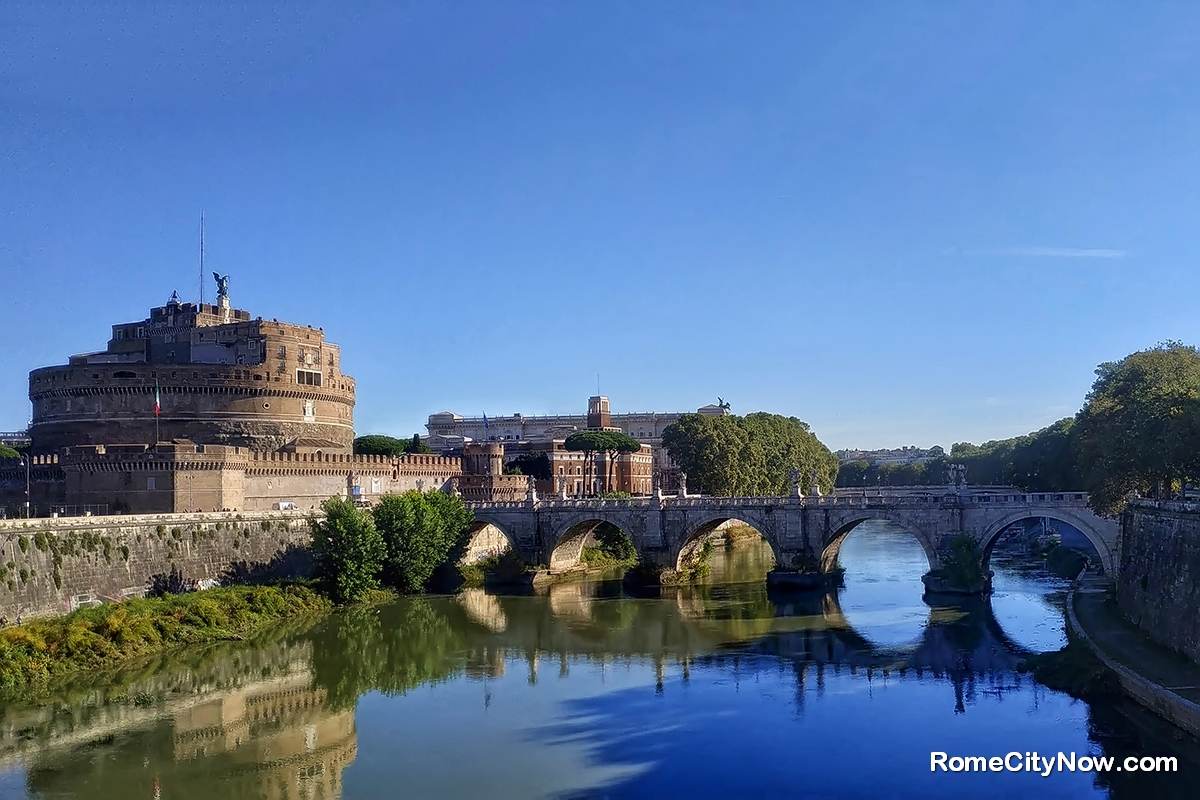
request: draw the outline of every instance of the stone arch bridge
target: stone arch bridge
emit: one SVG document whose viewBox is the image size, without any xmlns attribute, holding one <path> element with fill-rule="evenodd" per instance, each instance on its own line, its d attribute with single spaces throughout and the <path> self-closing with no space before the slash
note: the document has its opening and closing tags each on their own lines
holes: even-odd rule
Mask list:
<svg viewBox="0 0 1200 800">
<path fill-rule="evenodd" d="M 643 558 L 668 568 L 679 568 L 687 553 L 725 521 L 740 521 L 757 529 L 773 550 L 779 571 L 810 571 L 814 564 L 823 572 L 832 569 L 843 541 L 856 526 L 868 520 L 886 520 L 904 528 L 915 537 L 925 551 L 931 570 L 940 567 L 940 557 L 952 537 L 965 532 L 981 546 L 986 574 L 991 552 L 1002 531 L 1015 522 L 1029 518 L 1048 518 L 1069 524 L 1085 535 L 1096 549 L 1106 575 L 1114 576 L 1118 563 L 1120 531 L 1119 520 L 1097 516 L 1088 507 L 1086 493 L 1028 493 L 1009 488 L 964 486 L 939 489 L 934 487 L 842 491 L 825 496 L 759 497 L 656 496 L 626 499 L 530 499 L 523 502 L 483 502 L 467 504 L 475 512 L 477 530 L 491 524 L 502 531 L 526 562 L 548 565 L 552 572 L 573 567 L 601 522 L 609 522 L 627 533 Z"/>
</svg>

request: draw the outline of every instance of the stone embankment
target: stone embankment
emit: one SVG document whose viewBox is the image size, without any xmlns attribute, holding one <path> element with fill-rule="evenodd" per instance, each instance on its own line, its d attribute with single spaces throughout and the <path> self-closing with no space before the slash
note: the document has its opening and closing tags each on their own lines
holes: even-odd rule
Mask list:
<svg viewBox="0 0 1200 800">
<path fill-rule="evenodd" d="M 1067 604 L 1068 620 L 1074 634 L 1090 647 L 1103 664 L 1116 675 L 1122 690 L 1140 704 L 1195 736 L 1200 736 L 1200 666 L 1155 642 L 1121 615 L 1113 603 L 1107 585 L 1085 578 L 1070 594 Z"/>
<path fill-rule="evenodd" d="M 12 621 L 21 616 L 62 614 L 107 600 L 115 601 L 144 594 L 157 582 L 173 580 L 202 588 L 220 583 L 308 574 L 311 570 L 310 535 L 306 513 L 293 511 L 246 511 L 193 514 L 138 515 L 0 520 L 0 615 Z"/>
<path fill-rule="evenodd" d="M 1186 656 L 1193 662 L 1200 663 L 1200 503 L 1167 501 L 1137 501 L 1130 504 L 1122 518 L 1122 540 L 1120 565 L 1116 588 L 1117 603 L 1122 613 L 1154 641 Z"/>
<path fill-rule="evenodd" d="M 1130 502 L 1122 517 L 1119 562 L 1114 585 L 1086 572 L 1070 595 L 1067 606 L 1069 622 L 1074 631 L 1116 675 L 1124 692 L 1147 708 L 1195 735 L 1200 736 L 1200 503 L 1138 500 Z"/>
</svg>

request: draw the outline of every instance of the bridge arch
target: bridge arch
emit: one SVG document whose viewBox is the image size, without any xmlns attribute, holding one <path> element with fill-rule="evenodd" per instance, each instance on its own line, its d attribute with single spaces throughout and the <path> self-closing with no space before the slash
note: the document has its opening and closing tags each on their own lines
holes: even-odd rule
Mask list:
<svg viewBox="0 0 1200 800">
<path fill-rule="evenodd" d="M 1047 518 L 1070 525 L 1085 536 L 1098 553 L 1106 575 L 1115 576 L 1118 523 L 1103 519 L 1089 512 L 1082 514 L 1069 509 L 1034 506 L 1009 513 L 990 525 L 982 534 L 979 544 L 983 552 L 983 571 L 988 570 L 992 552 L 1002 532 L 1012 524 L 1027 519 Z"/>
<path fill-rule="evenodd" d="M 713 533 L 723 524 L 729 522 L 738 522 L 753 528 L 771 548 L 777 565 L 783 563 L 780 554 L 780 549 L 774 535 L 775 526 L 767 513 L 751 509 L 740 510 L 726 509 L 718 509 L 688 521 L 688 532 L 684 537 L 675 558 L 675 569 L 682 569 L 689 558 L 701 547 L 704 540 Z"/>
<path fill-rule="evenodd" d="M 546 563 L 551 572 L 570 569 L 579 563 L 584 547 L 598 543 L 595 536 L 600 525 L 607 523 L 619 529 L 633 540 L 627 525 L 622 524 L 621 519 L 609 514 L 601 514 L 585 511 L 567 517 L 557 523 L 547 538 Z"/>
<path fill-rule="evenodd" d="M 876 520 L 889 522 L 901 528 L 914 537 L 921 546 L 926 556 L 930 571 L 935 570 L 940 564 L 937 554 L 938 541 L 927 532 L 925 528 L 906 516 L 897 512 L 878 509 L 863 509 L 837 521 L 837 527 L 833 529 L 828 540 L 822 543 L 820 558 L 820 572 L 829 572 L 835 567 L 842 546 L 848 536 L 864 522 Z"/>
<path fill-rule="evenodd" d="M 496 521 L 477 515 L 467 532 L 467 541 L 463 554 L 459 560 L 460 565 L 473 564 L 492 556 L 498 556 L 516 547 L 516 540 L 504 526 Z"/>
</svg>

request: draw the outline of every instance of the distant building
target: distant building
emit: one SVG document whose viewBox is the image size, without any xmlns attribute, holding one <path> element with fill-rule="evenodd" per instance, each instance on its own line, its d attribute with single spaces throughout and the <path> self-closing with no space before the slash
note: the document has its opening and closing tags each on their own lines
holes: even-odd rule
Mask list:
<svg viewBox="0 0 1200 800">
<path fill-rule="evenodd" d="M 936 445 L 928 449 L 924 449 L 913 446 L 891 449 L 866 450 L 850 449 L 838 450 L 835 454 L 841 463 L 862 460 L 872 465 L 881 464 L 903 464 L 922 463 L 945 455 L 944 448 Z"/>
<path fill-rule="evenodd" d="M 0 432 L 0 445 L 6 446 L 12 448 L 27 447 L 32 443 L 28 431 L 13 431 L 11 432 Z"/>
<path fill-rule="evenodd" d="M 640 412 L 611 414 L 608 397 L 598 396 L 589 399 L 588 414 L 575 414 L 528 416 L 518 413 L 512 415 L 467 417 L 447 411 L 429 415 L 427 426 L 429 435 L 423 439 L 435 452 L 452 453 L 462 452 L 465 444 L 472 442 L 497 442 L 505 444 L 505 458 L 510 461 L 524 453 L 545 451 L 553 462 L 553 473 L 566 481 L 568 495 L 595 493 L 595 487 L 583 487 L 582 454 L 554 448 L 553 443 L 565 440 L 571 433 L 588 428 L 611 428 L 620 430 L 647 446 L 648 452 L 630 455 L 627 463 L 617 465 L 623 473 L 622 484 L 633 488 L 619 489 L 635 494 L 646 494 L 652 491 L 655 475 L 663 491 L 676 491 L 678 484 L 678 469 L 661 445 L 662 431 L 687 412 Z M 696 413 L 714 416 L 730 414 L 727 404 L 710 404 L 697 409 Z M 551 490 L 557 494 L 561 488 L 556 484 Z"/>
</svg>

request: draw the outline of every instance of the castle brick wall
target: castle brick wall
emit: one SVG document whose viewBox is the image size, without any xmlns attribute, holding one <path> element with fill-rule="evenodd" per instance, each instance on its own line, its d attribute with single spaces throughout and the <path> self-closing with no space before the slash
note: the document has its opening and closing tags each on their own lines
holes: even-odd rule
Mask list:
<svg viewBox="0 0 1200 800">
<path fill-rule="evenodd" d="M 354 485 L 360 487 L 362 498 L 373 502 L 383 495 L 411 490 L 448 491 L 454 478 L 462 474 L 462 459 L 429 455 L 411 455 L 398 458 L 337 453 L 255 453 L 227 446 L 172 444 L 151 449 L 109 448 L 76 448 L 60 456 L 36 456 L 32 480 L 34 513 L 45 516 L 63 506 L 66 513 L 79 513 L 82 507 L 96 507 L 97 512 L 168 513 L 205 512 L 228 510 L 270 510 L 285 502 L 295 503 L 300 509 L 313 510 L 331 496 L 351 496 Z M 25 473 L 18 460 L 0 462 L 0 500 L 12 516 L 23 513 Z"/>
<path fill-rule="evenodd" d="M 152 443 L 180 438 L 203 444 L 226 444 L 258 450 L 277 450 L 296 438 L 331 442 L 329 449 L 349 453 L 353 442 L 354 383 L 347 377 L 327 380 L 322 386 L 297 385 L 294 365 L 280 361 L 283 367 L 197 364 L 119 364 L 58 366 L 34 370 L 30 375 L 30 397 L 33 407 L 33 424 L 30 429 L 35 452 L 48 453 L 79 444 Z M 156 386 L 161 400 L 161 414 L 156 421 L 154 408 Z"/>
<path fill-rule="evenodd" d="M 246 469 L 244 507 L 248 509 L 269 509 L 281 502 L 294 502 L 302 509 L 314 509 L 331 496 L 350 496 L 352 486 L 359 486 L 362 499 L 375 502 L 383 495 L 411 490 L 432 491 L 448 491 L 452 479 L 462 474 L 462 459 L 428 455 L 412 455 L 394 459 L 388 456 L 292 453 L 271 453 L 253 456 Z"/>
<path fill-rule="evenodd" d="M 65 613 L 84 605 L 142 595 L 155 576 L 178 570 L 186 580 L 221 581 L 306 574 L 312 569 L 308 549 L 311 539 L 306 513 L 277 511 L 205 514 L 139 515 L 19 520 L 0 520 L 0 614 L 9 617 Z"/>
</svg>

